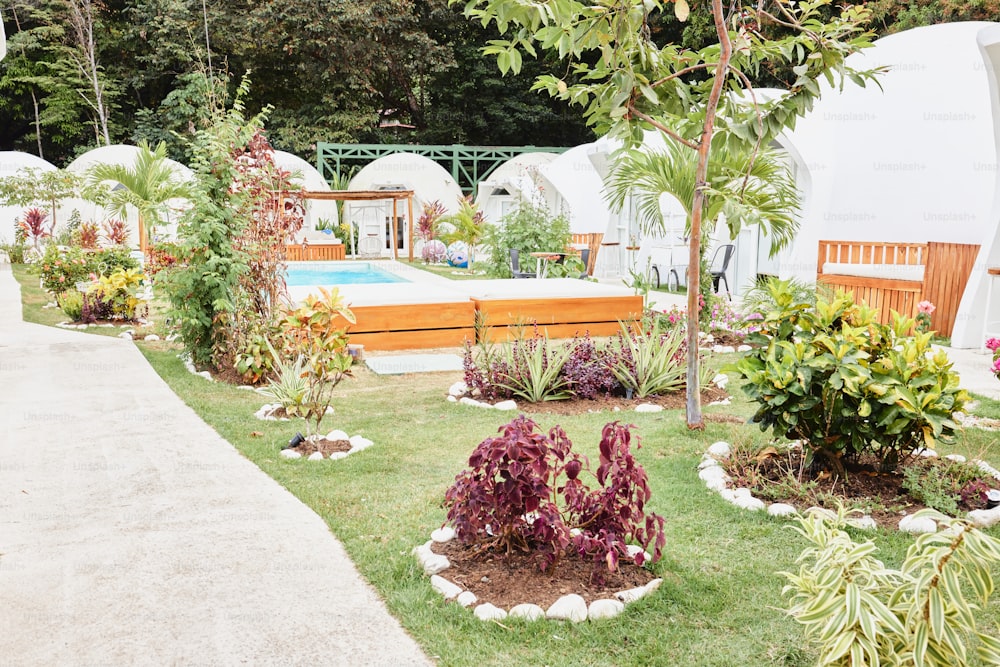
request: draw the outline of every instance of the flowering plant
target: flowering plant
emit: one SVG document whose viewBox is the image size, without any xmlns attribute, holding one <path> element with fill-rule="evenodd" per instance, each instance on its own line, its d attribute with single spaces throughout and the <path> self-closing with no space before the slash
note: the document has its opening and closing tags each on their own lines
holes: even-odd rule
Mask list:
<svg viewBox="0 0 1000 667">
<path fill-rule="evenodd" d="M 936 309 L 935 305 L 929 301 L 925 300 L 917 303 L 916 328 L 919 333 L 925 333 L 930 330 L 931 322 L 931 315 Z"/>
<path fill-rule="evenodd" d="M 1000 339 L 996 338 L 989 338 L 986 342 L 986 348 L 992 352 L 993 356 L 993 360 L 992 371 L 997 378 L 1000 379 Z"/>
</svg>

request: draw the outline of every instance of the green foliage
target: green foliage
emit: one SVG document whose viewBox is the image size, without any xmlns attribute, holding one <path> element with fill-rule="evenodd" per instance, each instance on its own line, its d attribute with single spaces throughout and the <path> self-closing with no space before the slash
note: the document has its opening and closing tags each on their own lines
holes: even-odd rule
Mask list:
<svg viewBox="0 0 1000 667">
<path fill-rule="evenodd" d="M 286 313 L 279 323 L 283 345 L 282 354 L 296 360 L 301 359 L 308 386 L 307 394 L 297 409 L 302 417 L 310 424 L 312 433 L 316 433 L 333 399 L 333 391 L 343 378 L 351 375 L 352 358 L 348 350 L 347 325 L 356 323 L 353 314 L 345 305 L 337 289 L 328 291 L 320 286 L 321 296 L 310 294 L 297 308 Z"/>
<path fill-rule="evenodd" d="M 571 239 L 569 219 L 564 215 L 553 216 L 543 203 L 537 203 L 521 199 L 513 210 L 503 217 L 498 225 L 490 227 L 483 243 L 489 251 L 488 264 L 488 273 L 492 276 L 503 278 L 511 278 L 509 250 L 513 248 L 520 250 L 521 271 L 535 271 L 534 260 L 529 253 L 565 248 Z"/>
<path fill-rule="evenodd" d="M 310 391 L 310 383 L 308 379 L 309 370 L 304 357 L 300 356 L 292 360 L 279 362 L 275 369 L 276 379 L 270 380 L 267 386 L 261 389 L 261 393 L 279 403 L 289 417 L 305 417 Z"/>
<path fill-rule="evenodd" d="M 521 336 L 509 344 L 500 346 L 498 353 L 500 366 L 505 369 L 499 376 L 497 384 L 514 395 L 532 403 L 566 399 L 571 395 L 566 378 L 561 376 L 562 370 L 571 353 L 571 347 L 565 345 L 555 346 L 551 345 L 547 336 L 535 336 L 528 338 Z"/>
<path fill-rule="evenodd" d="M 459 199 L 459 210 L 455 213 L 439 217 L 435 223 L 435 231 L 434 236 L 441 239 L 445 244 L 461 241 L 468 245 L 470 254 L 469 262 L 471 266 L 475 246 L 477 246 L 487 233 L 490 226 L 470 195 Z"/>
<path fill-rule="evenodd" d="M 75 289 L 66 291 L 58 295 L 57 302 L 61 309 L 72 322 L 77 322 L 82 320 L 84 297 L 82 293 Z"/>
<path fill-rule="evenodd" d="M 616 353 L 612 356 L 611 371 L 631 395 L 640 398 L 677 391 L 685 386 L 686 374 L 684 359 L 685 332 L 682 328 L 663 329 L 659 319 L 644 322 L 647 328 L 639 333 L 632 333 L 628 324 L 622 324 L 622 332 L 609 343 Z"/>
<path fill-rule="evenodd" d="M 141 302 L 137 295 L 145 275 L 137 269 L 117 269 L 106 276 L 100 276 L 96 284 L 89 288 L 86 292 L 87 299 L 95 299 L 101 302 L 103 309 L 110 312 L 110 319 L 135 320 L 137 308 Z"/>
<path fill-rule="evenodd" d="M 44 255 L 32 268 L 38 272 L 42 284 L 45 289 L 55 294 L 74 289 L 77 282 L 88 280 L 91 274 L 97 273 L 93 255 L 80 248 L 70 248 L 64 251 L 55 245 L 51 244 L 46 247 Z"/>
<path fill-rule="evenodd" d="M 88 170 L 86 190 L 90 199 L 106 206 L 107 211 L 123 219 L 127 217 L 130 208 L 136 210 L 146 235 L 164 220 L 167 200 L 181 198 L 188 198 L 191 187 L 176 175 L 167 159 L 167 147 L 165 142 L 160 142 L 153 150 L 145 140 L 139 140 L 135 163 L 131 166 L 115 164 L 95 164 Z"/>
<path fill-rule="evenodd" d="M 19 241 L 15 240 L 14 242 L 8 243 L 0 243 L 0 252 L 5 253 L 12 264 L 25 264 L 27 245 L 23 240 Z"/>
<path fill-rule="evenodd" d="M 211 127 L 198 131 L 192 144 L 195 181 L 189 194 L 193 206 L 186 211 L 178 226 L 178 237 L 182 247 L 181 259 L 183 266 L 163 274 L 161 279 L 170 300 L 172 317 L 177 324 L 186 350 L 197 366 L 215 366 L 223 356 L 231 353 L 227 328 L 228 318 L 240 302 L 238 291 L 241 276 L 247 272 L 249 257 L 234 244 L 249 222 L 239 215 L 246 193 L 232 189 L 236 174 L 232 151 L 248 144 L 262 123 L 263 113 L 249 119 L 244 116 L 244 98 L 249 88 L 249 80 L 245 78 L 241 84 L 231 110 L 218 112 Z"/>
<path fill-rule="evenodd" d="M 759 407 L 752 419 L 762 430 L 773 429 L 778 436 L 802 440 L 807 449 L 840 474 L 845 462 L 867 453 L 877 457 L 884 469 L 894 469 L 898 462 L 923 447 L 932 448 L 939 442 L 949 442 L 960 427 L 952 417 L 970 398 L 959 386 L 958 377 L 943 350 L 931 350 L 929 333 L 907 337 L 914 320 L 898 317 L 892 326 L 877 323 L 874 310 L 853 304 L 851 296 L 839 293 L 830 302 L 819 298 L 814 305 L 796 300 L 793 287 L 778 280 L 768 286 L 776 309 L 763 314 L 759 331 L 749 334 L 746 341 L 755 347 L 732 367 L 747 381 L 743 390 Z"/>
<path fill-rule="evenodd" d="M 878 549 L 871 540 L 857 545 L 842 528 L 845 516 L 842 509 L 834 524 L 816 512 L 801 519 L 795 529 L 812 544 L 798 558 L 798 573 L 779 573 L 789 581 L 782 592 L 791 599 L 788 613 L 804 626 L 807 639 L 819 650 L 818 665 L 915 665 L 925 667 L 957 667 L 976 664 L 968 649 L 973 646 L 983 664 L 1000 665 L 1000 640 L 977 629 L 977 615 L 988 602 L 993 589 L 992 569 L 1000 559 L 1000 542 L 964 521 L 950 518 L 928 509 L 914 515 L 931 517 L 939 522 L 939 532 L 917 536 L 900 569 L 890 569 L 872 555 Z"/>
<path fill-rule="evenodd" d="M 55 213 L 61 200 L 80 194 L 82 179 L 75 173 L 63 170 L 43 170 L 35 168 L 25 168 L 10 176 L 0 178 L 0 203 L 12 206 L 42 206 L 53 212 L 51 224 L 53 229 L 57 224 Z"/>
</svg>

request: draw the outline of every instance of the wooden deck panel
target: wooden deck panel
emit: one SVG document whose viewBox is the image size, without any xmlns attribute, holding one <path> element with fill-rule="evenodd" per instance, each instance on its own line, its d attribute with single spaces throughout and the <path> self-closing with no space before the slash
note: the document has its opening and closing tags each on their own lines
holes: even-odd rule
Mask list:
<svg viewBox="0 0 1000 667">
<path fill-rule="evenodd" d="M 937 309 L 931 316 L 931 328 L 944 336 L 951 336 L 961 300 L 966 288 L 973 267 L 979 254 L 980 246 L 972 244 L 942 243 L 933 242 L 928 244 L 928 263 L 925 275 L 923 298 L 932 302 Z"/>
<path fill-rule="evenodd" d="M 643 310 L 642 296 L 634 296 L 525 299 L 473 299 L 481 323 L 485 324 L 487 334 L 492 341 L 500 341 L 517 336 L 520 331 L 528 331 L 536 322 L 550 338 L 564 338 L 589 333 L 593 336 L 613 335 L 620 330 L 620 322 L 633 322 L 641 318 Z"/>
<path fill-rule="evenodd" d="M 407 304 L 350 307 L 357 321 L 351 328 L 351 332 L 358 333 L 423 330 L 428 329 L 448 329 L 472 327 L 475 316 L 475 310 L 471 301 L 449 303 Z"/>
<path fill-rule="evenodd" d="M 346 259 L 344 244 L 328 244 L 306 245 L 297 244 L 285 246 L 286 261 L 337 261 Z"/>
<path fill-rule="evenodd" d="M 521 325 L 535 322 L 546 325 L 553 324 L 579 324 L 605 322 L 614 322 L 638 319 L 643 311 L 643 301 L 641 296 L 523 299 L 472 299 L 476 309 L 485 320 L 486 326 L 498 326 Z"/>
<path fill-rule="evenodd" d="M 426 349 L 448 347 L 462 347 L 466 340 L 475 341 L 475 329 L 470 326 L 465 328 L 365 333 L 350 333 L 350 343 L 364 345 L 367 350 L 374 350 L 385 351 Z"/>
</svg>

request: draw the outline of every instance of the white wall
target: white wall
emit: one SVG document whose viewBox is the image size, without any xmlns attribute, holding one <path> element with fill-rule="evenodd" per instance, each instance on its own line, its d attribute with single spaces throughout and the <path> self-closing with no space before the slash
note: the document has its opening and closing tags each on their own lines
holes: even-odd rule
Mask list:
<svg viewBox="0 0 1000 667">
<path fill-rule="evenodd" d="M 0 178 L 14 176 L 23 169 L 30 168 L 43 171 L 56 170 L 55 166 L 43 159 L 28 153 L 9 151 L 0 152 Z M 0 243 L 13 241 L 14 235 L 14 223 L 22 214 L 26 207 L 10 206 L 0 206 Z M 39 206 L 47 211 L 50 205 L 39 201 Z"/>
</svg>

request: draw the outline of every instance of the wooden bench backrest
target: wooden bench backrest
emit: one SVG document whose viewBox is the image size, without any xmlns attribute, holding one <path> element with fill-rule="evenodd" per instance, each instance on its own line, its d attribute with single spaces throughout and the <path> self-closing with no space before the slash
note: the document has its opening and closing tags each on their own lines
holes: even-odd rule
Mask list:
<svg viewBox="0 0 1000 667">
<path fill-rule="evenodd" d="M 912 265 L 925 265 L 927 261 L 927 243 L 909 243 L 840 241 L 820 240 L 819 247 L 817 273 L 822 275 L 824 263 Z"/>
</svg>

